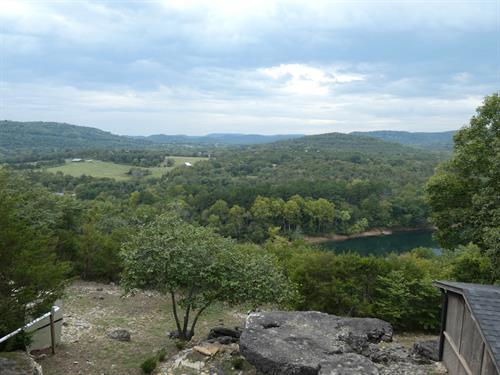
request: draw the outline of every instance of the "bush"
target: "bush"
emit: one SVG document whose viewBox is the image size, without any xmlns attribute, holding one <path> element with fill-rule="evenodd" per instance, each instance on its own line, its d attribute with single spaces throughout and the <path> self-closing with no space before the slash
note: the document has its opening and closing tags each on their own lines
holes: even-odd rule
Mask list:
<svg viewBox="0 0 500 375">
<path fill-rule="evenodd" d="M 147 358 L 140 366 L 142 370 L 145 374 L 151 374 L 155 369 L 157 365 L 157 361 L 156 357 L 149 357 L 151 358 Z"/>
<path fill-rule="evenodd" d="M 180 351 L 185 349 L 186 345 L 186 342 L 182 340 L 177 340 L 175 343 L 176 348 Z"/>
<path fill-rule="evenodd" d="M 315 250 L 303 244 L 297 243 L 291 245 L 275 241 L 265 247 L 279 258 L 288 276 L 297 285 L 301 298 L 294 308 L 300 310 L 316 310 L 341 316 L 376 317 L 386 320 L 399 329 L 434 331 L 438 328 L 440 307 L 439 290 L 432 285 L 432 279 L 450 278 L 449 261 L 441 256 L 436 256 L 429 250 L 420 248 L 409 253 L 389 255 L 385 257 L 365 256 L 350 253 L 337 255 L 333 252 Z M 474 262 L 462 260 L 461 264 L 474 264 L 476 270 L 486 266 L 474 256 Z M 455 265 L 455 274 L 458 269 Z"/>
<path fill-rule="evenodd" d="M 165 348 L 161 348 L 157 353 L 157 355 L 158 361 L 163 362 L 165 360 L 166 354 L 166 350 Z"/>
<path fill-rule="evenodd" d="M 241 357 L 233 357 L 231 361 L 233 368 L 237 370 L 242 370 L 244 366 L 244 359 Z"/>
</svg>

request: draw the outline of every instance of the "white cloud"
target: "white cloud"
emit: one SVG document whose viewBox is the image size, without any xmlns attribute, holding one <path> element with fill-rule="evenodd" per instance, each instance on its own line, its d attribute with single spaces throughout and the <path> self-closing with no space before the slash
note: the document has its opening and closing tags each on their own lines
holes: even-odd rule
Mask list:
<svg viewBox="0 0 500 375">
<path fill-rule="evenodd" d="M 329 95 L 332 84 L 341 83 L 346 83 L 364 80 L 364 76 L 357 74 L 351 74 L 339 73 L 334 70 L 330 70 L 322 69 L 301 64 L 280 64 L 282 65 L 266 68 L 262 68 L 257 71 L 275 80 L 284 80 L 284 86 L 285 90 L 291 93 L 301 95 Z"/>
</svg>

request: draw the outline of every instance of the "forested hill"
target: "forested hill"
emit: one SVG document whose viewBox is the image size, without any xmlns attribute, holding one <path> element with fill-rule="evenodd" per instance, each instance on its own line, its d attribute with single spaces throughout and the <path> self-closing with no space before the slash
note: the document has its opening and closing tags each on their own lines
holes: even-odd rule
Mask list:
<svg viewBox="0 0 500 375">
<path fill-rule="evenodd" d="M 0 122 L 0 154 L 11 154 L 15 152 L 32 151 L 41 152 L 65 149 L 102 148 L 134 148 L 152 146 L 152 142 L 145 140 L 116 135 L 99 129 L 54 122 L 21 122 L 4 120 Z"/>
<path fill-rule="evenodd" d="M 256 144 L 271 143 L 277 141 L 298 138 L 304 136 L 301 134 L 265 135 L 232 133 L 215 133 L 204 136 L 169 135 L 160 134 L 147 136 L 143 138 L 156 143 L 195 143 L 211 145 L 245 145 Z"/>
<path fill-rule="evenodd" d="M 395 131 L 387 131 L 383 130 L 381 131 L 359 132 L 353 132 L 349 134 L 367 136 L 414 147 L 425 148 L 444 151 L 451 151 L 453 147 L 453 136 L 458 131 L 432 132 L 417 132 Z"/>
<path fill-rule="evenodd" d="M 209 161 L 197 163 L 193 168 L 173 170 L 162 182 L 163 188 L 184 200 L 191 210 L 190 214 L 202 223 L 222 228 L 222 233 L 236 237 L 257 240 L 264 239 L 270 226 L 300 231 L 310 234 L 330 232 L 341 233 L 355 233 L 372 227 L 403 226 L 415 227 L 426 225 L 428 212 L 423 197 L 423 188 L 426 180 L 433 172 L 436 165 L 443 158 L 443 154 L 425 151 L 369 137 L 337 133 L 305 137 L 263 145 L 244 146 L 236 150 L 222 150 Z M 251 221 L 243 225 L 239 220 L 235 230 L 234 217 L 237 213 L 243 217 L 252 217 Z M 323 201 L 316 201 L 321 198 L 335 205 L 334 209 Z M 258 196 L 269 198 L 271 200 L 259 200 Z"/>
</svg>

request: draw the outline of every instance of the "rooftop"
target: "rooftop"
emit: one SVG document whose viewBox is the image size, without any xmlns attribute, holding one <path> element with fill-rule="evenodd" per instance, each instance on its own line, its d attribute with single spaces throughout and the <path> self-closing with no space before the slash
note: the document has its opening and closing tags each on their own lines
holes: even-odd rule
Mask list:
<svg viewBox="0 0 500 375">
<path fill-rule="evenodd" d="M 437 281 L 433 284 L 442 289 L 461 294 L 464 298 L 473 316 L 477 322 L 482 336 L 492 355 L 492 359 L 500 372 L 500 286 L 475 284 L 469 283 L 442 281 Z"/>
</svg>

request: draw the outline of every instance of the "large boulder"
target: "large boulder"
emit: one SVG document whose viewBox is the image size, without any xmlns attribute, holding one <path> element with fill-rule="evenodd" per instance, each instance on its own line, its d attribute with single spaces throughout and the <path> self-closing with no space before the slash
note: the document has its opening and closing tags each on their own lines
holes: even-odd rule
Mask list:
<svg viewBox="0 0 500 375">
<path fill-rule="evenodd" d="M 248 315 L 245 328 L 240 338 L 240 350 L 244 357 L 260 371 L 267 374 L 299 375 L 334 374 L 342 375 L 353 374 L 379 374 L 378 370 L 374 363 L 367 358 L 371 352 L 371 344 L 383 341 L 392 341 L 393 327 L 388 323 L 379 319 L 365 318 L 344 318 L 317 312 L 277 312 L 255 313 Z"/>
</svg>

